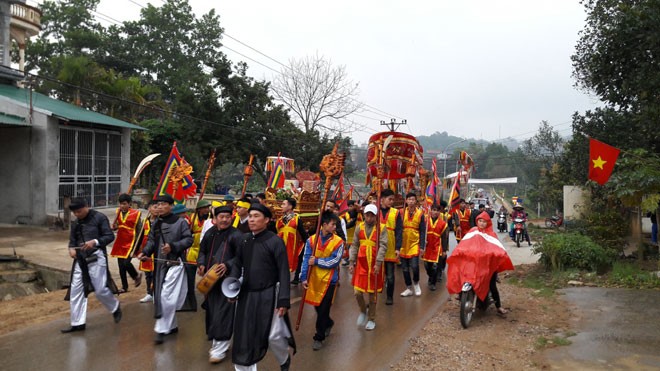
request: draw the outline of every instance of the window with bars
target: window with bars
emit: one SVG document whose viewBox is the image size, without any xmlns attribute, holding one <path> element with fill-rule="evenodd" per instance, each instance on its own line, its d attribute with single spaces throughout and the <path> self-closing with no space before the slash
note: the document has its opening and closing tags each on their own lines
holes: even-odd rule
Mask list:
<svg viewBox="0 0 660 371">
<path fill-rule="evenodd" d="M 65 196 L 85 198 L 90 206 L 95 207 L 117 205 L 117 197 L 121 190 L 121 134 L 115 132 L 66 127 L 61 127 L 60 132 L 58 209 L 63 210 L 63 200 Z"/>
</svg>

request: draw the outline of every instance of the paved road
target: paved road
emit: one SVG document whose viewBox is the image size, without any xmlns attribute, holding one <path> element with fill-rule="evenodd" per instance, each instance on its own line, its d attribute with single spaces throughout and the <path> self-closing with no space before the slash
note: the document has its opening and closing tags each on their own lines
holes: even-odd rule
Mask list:
<svg viewBox="0 0 660 371">
<path fill-rule="evenodd" d="M 204 315 L 202 311 L 195 313 L 179 313 L 180 332 L 170 338 L 161 346 L 154 346 L 152 308 L 150 304 L 123 302 L 124 318 L 118 326 L 113 323 L 110 314 L 102 310 L 89 312 L 86 332 L 64 335 L 58 330 L 67 326 L 68 320 L 61 320 L 34 326 L 0 337 L 1 369 L 12 370 L 46 369 L 75 370 L 128 370 L 151 369 L 168 370 L 212 368 L 218 370 L 232 370 L 229 362 L 214 366 L 208 364 L 208 344 L 204 334 Z M 438 291 L 431 292 L 422 284 L 423 293 L 421 297 L 402 298 L 397 295 L 404 289 L 401 271 L 396 271 L 395 306 L 385 306 L 383 296 L 379 298 L 376 330 L 372 332 L 357 328 L 355 322 L 358 311 L 346 269 L 342 273 L 343 285 L 339 287 L 332 313 L 336 325 L 322 350 L 314 352 L 311 347 L 316 311 L 310 306 L 306 306 L 301 328 L 295 335 L 299 348 L 298 354 L 294 357 L 294 370 L 306 370 L 321 367 L 325 370 L 368 369 L 386 369 L 398 360 L 408 347 L 408 339 L 415 336 L 448 298 L 444 285 L 438 285 Z M 506 235 L 500 235 L 515 264 L 525 263 L 531 256 L 528 247 L 517 248 L 506 240 Z M 66 251 L 56 242 L 51 242 L 47 255 L 61 258 L 51 265 L 71 265 L 65 255 Z M 34 259 L 43 259 L 46 246 L 42 245 L 40 254 L 36 246 L 25 247 L 21 240 L 16 245 Z M 297 316 L 300 293 L 298 288 L 294 288 L 292 294 L 294 303 L 290 314 L 293 322 Z M 261 370 L 277 370 L 278 366 L 272 356 L 268 355 L 259 366 Z M 428 277 L 421 267 L 421 282 L 425 283 Z M 450 249 L 455 246 L 455 239 L 450 234 Z"/>
<path fill-rule="evenodd" d="M 124 314 L 121 324 L 115 325 L 109 313 L 99 309 L 88 314 L 87 329 L 84 333 L 60 334 L 59 329 L 67 326 L 67 320 L 60 320 L 31 327 L 0 337 L 0 353 L 3 357 L 1 369 L 14 370 L 47 369 L 60 370 L 125 370 L 156 369 L 160 370 L 205 369 L 228 370 L 232 369 L 229 362 L 214 366 L 208 364 L 208 344 L 204 334 L 204 316 L 202 312 L 178 314 L 180 329 L 179 333 L 167 339 L 163 345 L 157 346 L 153 345 L 153 327 L 152 308 L 150 304 L 122 303 Z M 348 271 L 342 270 L 342 280 L 331 312 L 336 324 L 323 349 L 315 352 L 311 348 L 315 316 L 315 311 L 310 305 L 305 308 L 301 329 L 295 335 L 299 350 L 293 361 L 293 370 L 309 370 L 320 367 L 324 370 L 371 369 L 385 369 L 398 360 L 408 347 L 408 339 L 415 336 L 448 298 L 444 285 L 439 285 L 437 291 L 431 293 L 423 283 L 421 297 L 402 298 L 397 295 L 405 288 L 400 270 L 396 272 L 395 304 L 385 307 L 383 297 L 379 297 L 377 320 L 377 328 L 371 333 L 355 326 L 358 311 L 348 279 Z M 275 370 L 279 369 L 272 355 L 268 355 L 259 365 L 260 370 Z M 290 314 L 293 322 L 297 316 L 300 293 L 297 287 L 292 294 L 294 303 Z M 427 277 L 422 267 L 421 282 L 426 283 Z"/>
</svg>

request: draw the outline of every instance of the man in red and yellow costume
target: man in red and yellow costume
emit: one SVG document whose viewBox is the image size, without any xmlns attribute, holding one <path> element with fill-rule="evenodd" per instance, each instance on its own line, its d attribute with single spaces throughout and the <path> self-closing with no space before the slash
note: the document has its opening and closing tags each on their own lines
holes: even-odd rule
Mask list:
<svg viewBox="0 0 660 371">
<path fill-rule="evenodd" d="M 426 224 L 423 211 L 417 207 L 417 198 L 416 194 L 411 192 L 406 195 L 406 207 L 403 213 L 403 233 L 402 244 L 399 256 L 404 280 L 407 288 L 401 293 L 402 297 L 412 296 L 414 291 L 415 296 L 421 296 L 421 289 L 419 285 L 419 260 L 420 250 L 424 252 L 426 241 Z"/>
<path fill-rule="evenodd" d="M 453 215 L 453 223 L 455 230 L 455 235 L 457 242 L 461 242 L 462 238 L 471 228 L 470 222 L 472 209 L 468 208 L 464 199 L 460 199 L 460 204 L 459 209 Z"/>
<path fill-rule="evenodd" d="M 279 237 L 283 240 L 286 247 L 289 267 L 289 271 L 300 273 L 300 269 L 302 262 L 302 253 L 305 242 L 307 239 L 307 233 L 304 228 L 298 214 L 294 212 L 296 205 L 296 200 L 292 198 L 286 198 L 281 204 L 283 215 L 276 223 L 277 233 Z M 299 284 L 299 278 L 297 274 L 290 283 L 294 284 Z"/>
<path fill-rule="evenodd" d="M 387 291 L 386 305 L 393 305 L 393 298 L 395 282 L 395 271 L 396 265 L 399 261 L 399 255 L 402 244 L 403 225 L 399 210 L 392 207 L 394 203 L 395 196 L 393 190 L 386 189 L 381 192 L 381 205 L 380 222 L 386 226 L 388 242 L 387 251 L 385 257 L 385 272 Z"/>
<path fill-rule="evenodd" d="M 353 282 L 354 292 L 360 311 L 357 321 L 357 326 L 365 326 L 365 330 L 373 330 L 375 325 L 377 293 L 382 292 L 383 286 L 383 272 L 382 267 L 388 246 L 388 233 L 384 225 L 380 225 L 380 236 L 377 236 L 377 216 L 378 210 L 375 204 L 368 204 L 364 210 L 364 222 L 356 226 L 353 243 L 350 248 L 349 261 L 349 271 L 353 276 Z M 369 305 L 365 304 L 364 293 L 368 293 Z"/>
<path fill-rule="evenodd" d="M 120 293 L 128 291 L 127 272 L 134 281 L 135 287 L 138 287 L 142 281 L 142 274 L 137 272 L 131 261 L 131 254 L 133 249 L 137 231 L 140 229 L 141 219 L 141 215 L 140 211 L 136 209 L 132 209 L 130 205 L 132 200 L 130 195 L 126 194 L 121 194 L 118 199 L 119 203 L 119 207 L 117 210 L 113 228 L 117 233 L 110 255 L 118 259 L 119 272 L 122 286 Z"/>
<path fill-rule="evenodd" d="M 442 216 L 441 210 L 443 207 L 434 203 L 431 207 L 430 214 L 427 223 L 426 246 L 423 252 L 422 259 L 424 262 L 424 266 L 428 276 L 428 285 L 430 291 L 435 291 L 439 276 L 444 269 L 444 265 L 448 248 L 444 238 L 448 233 L 447 223 Z"/>
<path fill-rule="evenodd" d="M 314 306 L 317 314 L 316 327 L 316 332 L 313 338 L 313 350 L 321 349 L 324 339 L 329 335 L 334 322 L 330 317 L 330 309 L 334 298 L 336 285 L 339 277 L 339 265 L 344 249 L 344 241 L 335 234 L 337 217 L 331 211 L 327 211 L 322 214 L 321 219 L 320 242 L 318 233 L 310 237 L 306 242 L 301 274 L 301 280 L 306 291 L 305 302 Z"/>
</svg>

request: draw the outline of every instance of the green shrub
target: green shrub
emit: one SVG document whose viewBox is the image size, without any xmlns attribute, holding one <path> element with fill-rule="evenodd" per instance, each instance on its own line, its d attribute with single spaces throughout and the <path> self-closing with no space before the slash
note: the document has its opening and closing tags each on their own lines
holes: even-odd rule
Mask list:
<svg viewBox="0 0 660 371">
<path fill-rule="evenodd" d="M 532 249 L 534 253 L 540 254 L 540 262 L 550 269 L 555 270 L 562 270 L 573 268 L 583 270 L 596 271 L 600 273 L 605 272 L 612 264 L 616 256 L 616 252 L 614 250 L 602 248 L 587 236 L 576 233 L 556 233 L 545 236 L 545 238 Z"/>
<path fill-rule="evenodd" d="M 626 222 L 621 213 L 614 210 L 608 210 L 600 212 L 594 212 L 587 215 L 583 219 L 572 222 L 571 230 L 585 235 L 589 237 L 600 246 L 620 252 L 622 252 L 625 245 L 625 241 L 624 237 L 628 235 L 628 229 L 629 223 Z"/>
</svg>

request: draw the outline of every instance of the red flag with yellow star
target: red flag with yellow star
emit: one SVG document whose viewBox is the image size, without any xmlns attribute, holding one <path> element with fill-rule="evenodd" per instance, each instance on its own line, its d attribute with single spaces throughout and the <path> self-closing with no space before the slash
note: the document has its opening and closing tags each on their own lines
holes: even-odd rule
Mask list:
<svg viewBox="0 0 660 371">
<path fill-rule="evenodd" d="M 619 154 L 620 150 L 607 144 L 594 139 L 590 137 L 590 148 L 589 171 L 589 179 L 603 185 L 609 180 Z"/>
</svg>

